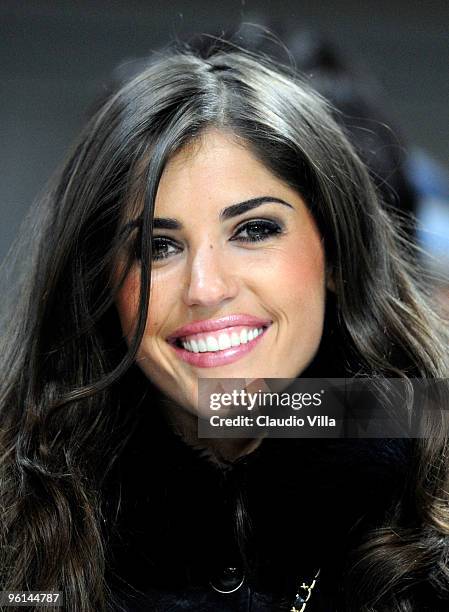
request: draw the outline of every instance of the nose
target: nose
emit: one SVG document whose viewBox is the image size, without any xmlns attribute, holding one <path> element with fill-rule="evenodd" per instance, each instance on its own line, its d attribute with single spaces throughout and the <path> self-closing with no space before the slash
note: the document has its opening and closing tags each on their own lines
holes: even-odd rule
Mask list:
<svg viewBox="0 0 449 612">
<path fill-rule="evenodd" d="M 184 298 L 185 302 L 188 306 L 201 306 L 210 307 L 218 305 L 224 300 L 232 298 L 236 296 L 238 291 L 238 285 L 234 270 L 230 269 L 229 263 L 219 248 L 208 242 L 192 253 L 187 285 Z"/>
</svg>

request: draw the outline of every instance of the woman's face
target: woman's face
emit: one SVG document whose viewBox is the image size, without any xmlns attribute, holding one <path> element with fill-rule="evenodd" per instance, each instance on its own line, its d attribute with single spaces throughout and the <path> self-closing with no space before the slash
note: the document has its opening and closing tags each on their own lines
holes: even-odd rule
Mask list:
<svg viewBox="0 0 449 612">
<path fill-rule="evenodd" d="M 168 163 L 162 176 L 155 203 L 154 246 L 150 300 L 146 329 L 138 352 L 137 363 L 146 375 L 170 398 L 191 412 L 197 411 L 198 378 L 293 378 L 300 374 L 312 360 L 319 346 L 323 327 L 326 281 L 323 243 L 312 216 L 300 195 L 275 176 L 245 148 L 230 136 L 217 130 L 208 130 L 196 144 L 180 151 Z M 140 276 L 137 260 L 120 289 L 116 302 L 124 335 L 130 339 L 137 319 Z"/>
</svg>

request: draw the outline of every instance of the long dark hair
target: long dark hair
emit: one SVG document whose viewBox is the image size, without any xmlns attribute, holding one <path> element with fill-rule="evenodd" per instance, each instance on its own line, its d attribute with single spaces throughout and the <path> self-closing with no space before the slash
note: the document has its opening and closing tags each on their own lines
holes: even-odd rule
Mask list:
<svg viewBox="0 0 449 612">
<path fill-rule="evenodd" d="M 154 203 L 160 177 L 170 156 L 212 126 L 234 134 L 276 175 L 300 192 L 310 207 L 324 239 L 326 257 L 335 286 L 334 339 L 343 349 L 345 362 L 360 375 L 447 377 L 447 363 L 443 336 L 423 290 L 418 285 L 390 218 L 381 205 L 368 173 L 330 113 L 327 104 L 287 68 L 276 68 L 267 58 L 214 42 L 205 46 L 180 45 L 151 57 L 136 75 L 117 87 L 94 113 L 46 195 L 31 215 L 28 229 L 11 257 L 17 271 L 4 277 L 11 308 L 5 308 L 0 356 L 1 385 L 0 480 L 0 572 L 2 589 L 59 589 L 70 594 L 72 610 L 106 610 L 111 597 L 105 576 L 114 504 L 103 495 L 104 484 L 135 423 L 133 410 L 122 410 L 123 396 L 133 392 L 131 404 L 137 405 L 142 395 L 130 386 L 136 367 L 133 362 L 147 319 Z M 440 590 L 447 586 L 447 573 L 443 565 L 449 528 L 447 504 L 447 432 L 443 427 L 433 439 L 416 441 L 416 464 L 409 492 L 415 529 L 411 535 L 401 525 L 401 511 L 392 509 L 390 523 L 364 539 L 354 562 L 357 572 L 348 571 L 348 609 L 408 610 L 412 600 L 403 588 L 416 573 L 426 571 Z M 126 348 L 114 307 L 113 269 L 119 252 L 127 247 L 131 266 L 133 255 L 132 240 L 140 241 L 141 277 L 139 318 L 132 343 Z M 127 223 L 141 215 L 141 226 Z"/>
</svg>

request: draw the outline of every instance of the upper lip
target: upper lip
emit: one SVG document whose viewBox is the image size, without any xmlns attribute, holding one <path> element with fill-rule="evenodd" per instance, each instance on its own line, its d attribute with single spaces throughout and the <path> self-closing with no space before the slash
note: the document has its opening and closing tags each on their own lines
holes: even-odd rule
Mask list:
<svg viewBox="0 0 449 612">
<path fill-rule="evenodd" d="M 262 319 L 262 318 L 246 314 L 234 314 L 219 318 L 196 321 L 185 325 L 175 330 L 168 338 L 168 340 L 174 340 L 178 338 L 203 332 L 214 331 L 224 329 L 228 327 L 241 325 L 259 327 L 270 325 L 272 321 L 269 319 Z"/>
</svg>

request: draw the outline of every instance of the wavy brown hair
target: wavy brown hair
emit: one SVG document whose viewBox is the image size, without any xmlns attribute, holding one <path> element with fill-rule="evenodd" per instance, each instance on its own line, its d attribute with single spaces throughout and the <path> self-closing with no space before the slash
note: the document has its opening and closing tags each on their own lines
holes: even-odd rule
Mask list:
<svg viewBox="0 0 449 612">
<path fill-rule="evenodd" d="M 132 383 L 136 374 L 134 360 L 146 322 L 151 275 L 152 219 L 159 179 L 170 156 L 212 126 L 233 133 L 276 175 L 299 191 L 309 205 L 324 239 L 326 258 L 335 283 L 333 342 L 341 347 L 349 375 L 447 378 L 447 337 L 407 256 L 406 243 L 395 230 L 393 220 L 381 205 L 367 171 L 329 112 L 328 104 L 287 68 L 277 68 L 269 59 L 217 41 L 206 44 L 178 45 L 148 59 L 134 76 L 121 83 L 103 100 L 83 131 L 42 201 L 33 209 L 23 234 L 4 266 L 3 294 L 5 299 L 0 356 L 0 462 L 0 585 L 2 589 L 63 590 L 69 610 L 98 612 L 115 606 L 106 577 L 110 544 L 119 503 L 104 494 L 109 475 L 136 423 L 135 410 L 144 394 Z M 348 555 L 342 610 L 421 611 L 412 581 L 425 581 L 436 597 L 443 596 L 449 584 L 446 563 L 449 531 L 447 429 L 444 419 L 414 445 L 413 460 L 403 494 L 388 507 L 384 523 L 360 535 Z M 125 347 L 115 309 L 111 274 L 119 251 L 132 232 L 140 242 L 142 265 L 139 321 L 130 348 Z M 143 212 L 140 231 L 123 220 Z M 332 375 L 332 355 L 319 352 L 317 359 L 325 359 Z"/>
</svg>

